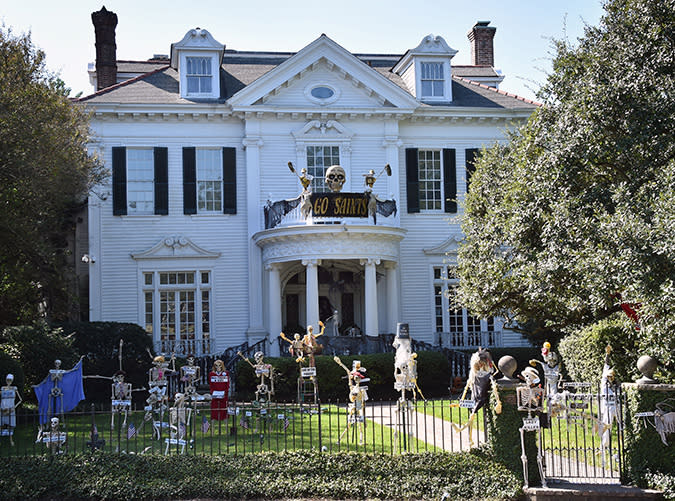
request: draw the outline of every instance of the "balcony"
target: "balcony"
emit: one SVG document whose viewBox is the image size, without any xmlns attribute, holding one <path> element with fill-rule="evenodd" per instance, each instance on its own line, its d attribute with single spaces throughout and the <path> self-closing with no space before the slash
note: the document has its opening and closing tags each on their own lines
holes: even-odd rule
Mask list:
<svg viewBox="0 0 675 501">
<path fill-rule="evenodd" d="M 371 192 L 367 191 L 362 193 L 344 193 L 340 192 L 320 193 L 312 193 L 306 192 L 293 199 L 274 201 L 268 200 L 264 208 L 265 229 L 303 225 L 357 224 L 363 226 L 364 220 L 371 221 L 374 225 L 399 226 L 399 219 L 397 215 L 397 205 L 395 200 L 381 200 Z"/>
<path fill-rule="evenodd" d="M 499 347 L 503 346 L 502 331 L 492 330 L 490 331 L 470 331 L 448 332 L 436 332 L 434 339 L 436 345 L 444 348 L 464 350 L 474 350 L 480 347 L 486 348 Z"/>
<path fill-rule="evenodd" d="M 163 339 L 154 341 L 154 351 L 158 354 L 174 354 L 177 356 L 184 357 L 191 354 L 197 357 L 212 354 L 212 340 L 208 338 L 204 339 L 193 339 L 175 340 Z M 215 348 L 215 344 L 213 344 L 213 348 Z"/>
</svg>

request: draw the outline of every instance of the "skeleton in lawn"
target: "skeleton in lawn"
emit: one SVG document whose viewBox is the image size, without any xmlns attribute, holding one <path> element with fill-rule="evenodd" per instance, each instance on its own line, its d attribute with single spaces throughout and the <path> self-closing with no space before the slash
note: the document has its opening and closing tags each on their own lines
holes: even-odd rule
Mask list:
<svg viewBox="0 0 675 501">
<path fill-rule="evenodd" d="M 365 423 L 366 409 L 365 404 L 368 399 L 367 391 L 367 387 L 360 384 L 369 382 L 369 378 L 365 377 L 366 369 L 362 367 L 360 361 L 354 360 L 351 370 L 343 364 L 339 357 L 335 356 L 333 360 L 346 371 L 347 375 L 349 390 L 349 397 L 347 426 L 340 435 L 337 442 L 339 445 L 343 437 L 354 424 L 359 429 L 359 444 L 363 445 L 365 436 Z"/>
<path fill-rule="evenodd" d="M 523 425 L 519 428 L 521 440 L 521 460 L 523 465 L 524 487 L 529 487 L 527 458 L 525 446 L 525 432 L 531 431 L 538 432 L 540 428 L 539 416 L 532 417 L 532 412 L 543 412 L 543 404 L 542 406 L 544 391 L 539 385 L 540 381 L 538 371 L 531 367 L 527 367 L 521 373 L 521 378 L 524 382 L 517 387 L 517 398 L 518 410 L 527 412 L 527 418 L 523 418 Z M 543 467 L 543 460 L 540 447 L 538 445 L 537 450 L 537 463 L 543 487 L 547 488 Z"/>
<path fill-rule="evenodd" d="M 604 467 L 606 451 L 610 444 L 611 429 L 615 419 L 621 427 L 621 422 L 618 417 L 617 410 L 617 393 L 619 389 L 619 385 L 616 379 L 615 372 L 610 363 L 611 346 L 607 345 L 605 349 L 605 358 L 601 378 L 600 391 L 599 415 L 594 427 L 601 437 L 602 461 Z"/>
<path fill-rule="evenodd" d="M 303 339 L 304 348 L 304 352 L 307 356 L 309 360 L 309 367 L 315 367 L 315 360 L 314 356 L 321 353 L 323 347 L 317 343 L 316 338 L 323 335 L 325 329 L 325 325 L 322 321 L 318 321 L 319 325 L 321 329 L 319 334 L 314 335 L 314 330 L 312 325 L 307 326 L 307 331 Z"/>
<path fill-rule="evenodd" d="M 465 424 L 460 427 L 454 423 L 452 425 L 456 432 L 460 432 L 468 427 L 470 445 L 474 446 L 472 435 L 472 425 L 478 411 L 489 402 L 490 394 L 491 389 L 497 401 L 495 409 L 497 415 L 501 413 L 502 406 L 496 382 L 494 376 L 497 372 L 488 350 L 479 347 L 478 351 L 472 354 L 470 361 L 470 370 L 466 385 L 460 400 L 460 404 L 454 404 L 460 407 L 467 407 L 472 409 L 469 418 Z M 464 399 L 469 389 L 471 390 L 472 400 L 468 401 Z"/>
<path fill-rule="evenodd" d="M 169 410 L 169 421 L 170 437 L 165 440 L 166 445 L 165 454 L 167 454 L 171 445 L 181 446 L 181 453 L 183 453 L 186 445 L 186 438 L 192 415 L 192 408 L 187 405 L 188 396 L 183 393 L 176 393 L 174 400 L 174 405 Z"/>
<path fill-rule="evenodd" d="M 187 365 L 180 367 L 180 373 L 181 379 L 184 383 L 184 393 L 189 397 L 196 396 L 197 394 L 195 384 L 199 381 L 201 374 L 201 368 L 195 364 L 195 359 L 194 355 L 190 354 L 187 357 Z"/>
<path fill-rule="evenodd" d="M 532 367 L 536 367 L 537 363 L 541 366 L 543 371 L 546 385 L 546 393 L 548 404 L 548 411 L 550 415 L 554 404 L 558 399 L 558 385 L 560 378 L 560 371 L 559 358 L 557 354 L 550 350 L 551 346 L 550 342 L 545 342 L 541 350 L 543 362 L 535 359 L 530 360 L 529 362 Z"/>
<path fill-rule="evenodd" d="M 299 333 L 295 333 L 293 340 L 289 339 L 282 331 L 279 336 L 284 340 L 290 343 L 289 351 L 292 356 L 296 357 L 295 361 L 300 364 L 305 361 L 304 353 L 305 349 L 305 345 L 303 341 L 302 337 Z"/>
<path fill-rule="evenodd" d="M 16 424 L 16 408 L 21 404 L 22 399 L 17 387 L 13 385 L 14 379 L 13 374 L 6 374 L 6 385 L 0 388 L 0 435 L 9 435 L 11 446 L 14 446 L 13 435 Z"/>
<path fill-rule="evenodd" d="M 259 351 L 254 354 L 255 365 L 251 361 L 240 352 L 237 352 L 239 356 L 243 358 L 254 370 L 256 375 L 259 379 L 255 394 L 257 402 L 262 403 L 270 401 L 275 392 L 274 384 L 275 380 L 274 374 L 274 370 L 271 364 L 267 364 L 263 362 L 264 352 Z M 268 377 L 270 383 L 268 388 L 267 381 L 266 383 Z"/>
<path fill-rule="evenodd" d="M 120 413 L 124 413 L 124 418 L 122 426 L 126 426 L 129 411 L 131 406 L 132 384 L 125 382 L 125 371 L 119 370 L 114 375 L 112 379 L 113 381 L 111 387 L 111 428 L 114 428 L 114 424 L 115 414 Z"/>
<path fill-rule="evenodd" d="M 411 351 L 411 341 L 408 332 L 408 324 L 398 324 L 398 331 L 394 339 L 393 346 L 395 349 L 394 376 L 395 380 L 394 384 L 394 388 L 401 393 L 400 400 L 407 401 L 407 391 L 411 392 L 413 399 L 416 397 L 416 390 L 423 399 L 425 399 L 417 383 L 417 354 Z"/>
</svg>

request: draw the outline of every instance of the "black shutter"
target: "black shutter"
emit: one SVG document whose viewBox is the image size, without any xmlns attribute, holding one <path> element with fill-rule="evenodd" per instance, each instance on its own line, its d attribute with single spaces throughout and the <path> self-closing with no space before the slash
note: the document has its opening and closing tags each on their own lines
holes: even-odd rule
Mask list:
<svg viewBox="0 0 675 501">
<path fill-rule="evenodd" d="M 154 186 L 155 204 L 154 213 L 157 215 L 168 215 L 168 149 L 165 147 L 154 147 Z"/>
<path fill-rule="evenodd" d="M 406 180 L 407 202 L 408 213 L 420 213 L 419 202 L 419 186 L 418 163 L 418 148 L 406 148 Z"/>
<path fill-rule="evenodd" d="M 466 191 L 468 194 L 470 185 L 470 180 L 472 176 L 475 171 L 475 167 L 474 162 L 479 150 L 477 148 L 465 149 L 466 178 Z"/>
<path fill-rule="evenodd" d="M 112 147 L 112 166 L 113 208 L 113 215 L 127 215 L 126 167 L 126 147 Z"/>
<path fill-rule="evenodd" d="M 457 213 L 456 188 L 456 149 L 442 149 L 443 161 L 444 193 L 444 208 L 446 213 Z"/>
<path fill-rule="evenodd" d="M 183 147 L 183 187 L 184 209 L 184 214 L 197 214 L 196 197 L 196 151 L 194 147 Z"/>
<path fill-rule="evenodd" d="M 237 201 L 236 192 L 236 148 L 230 147 L 224 147 L 222 152 L 223 156 L 223 212 L 226 214 L 236 214 L 236 205 Z"/>
</svg>

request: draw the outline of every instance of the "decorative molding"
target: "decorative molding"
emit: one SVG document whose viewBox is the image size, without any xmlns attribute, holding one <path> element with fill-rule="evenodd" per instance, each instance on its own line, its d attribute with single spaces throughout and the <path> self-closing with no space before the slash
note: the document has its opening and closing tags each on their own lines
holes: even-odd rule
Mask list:
<svg viewBox="0 0 675 501">
<path fill-rule="evenodd" d="M 164 238 L 155 245 L 147 250 L 134 253 L 131 253 L 131 257 L 135 260 L 177 258 L 186 259 L 203 258 L 214 259 L 220 257 L 222 253 L 208 251 L 200 247 L 194 243 L 188 238 L 180 235 L 172 235 Z"/>
<path fill-rule="evenodd" d="M 431 248 L 423 249 L 424 255 L 444 255 L 450 253 L 456 253 L 459 245 L 464 239 L 463 235 L 457 234 L 458 235 L 453 235 L 438 245 Z"/>
</svg>

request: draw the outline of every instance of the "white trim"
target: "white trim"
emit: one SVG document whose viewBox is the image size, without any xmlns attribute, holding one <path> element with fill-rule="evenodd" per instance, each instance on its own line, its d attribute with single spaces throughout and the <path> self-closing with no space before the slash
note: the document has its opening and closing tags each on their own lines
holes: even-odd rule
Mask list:
<svg viewBox="0 0 675 501">
<path fill-rule="evenodd" d="M 316 104 L 323 106 L 331 104 L 339 99 L 341 95 L 341 92 L 339 88 L 327 83 L 314 83 L 305 87 L 304 92 L 305 97 L 310 101 Z M 326 88 L 330 89 L 333 93 L 330 97 L 326 98 L 317 98 L 312 95 L 312 91 L 317 88 Z"/>
</svg>

